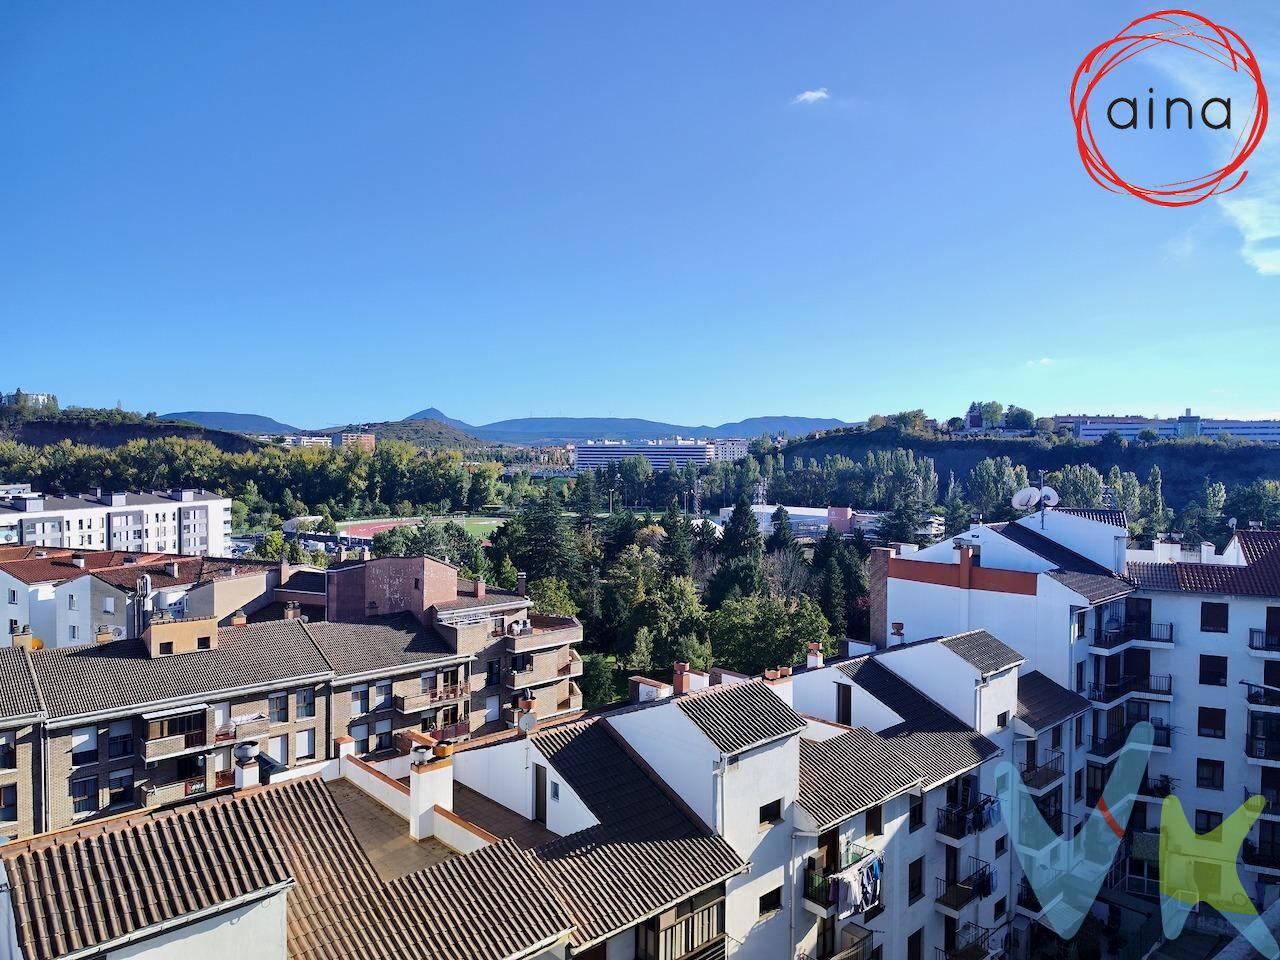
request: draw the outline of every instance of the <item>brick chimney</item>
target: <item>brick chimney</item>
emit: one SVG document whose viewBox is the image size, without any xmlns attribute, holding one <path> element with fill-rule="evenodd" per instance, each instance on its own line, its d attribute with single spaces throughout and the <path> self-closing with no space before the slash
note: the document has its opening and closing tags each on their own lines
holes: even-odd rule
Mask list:
<svg viewBox="0 0 1280 960">
<path fill-rule="evenodd" d="M 688 693 L 691 688 L 691 679 L 689 675 L 690 664 L 686 662 L 680 662 L 678 661 L 674 663 L 673 674 L 673 689 L 675 695 L 680 695 Z"/>
<path fill-rule="evenodd" d="M 96 631 L 95 638 L 96 643 L 103 644 L 111 642 L 114 638 L 112 631 L 108 625 L 103 624 L 98 626 Z"/>
<path fill-rule="evenodd" d="M 20 647 L 28 650 L 39 649 L 39 648 L 29 625 L 20 625 L 11 633 L 11 645 L 16 648 Z"/>
<path fill-rule="evenodd" d="M 371 559 L 371 550 L 367 547 L 361 547 L 359 551 L 359 559 L 362 561 L 367 561 Z"/>
<path fill-rule="evenodd" d="M 474 596 L 478 599 L 483 599 L 486 595 L 486 584 L 483 578 L 476 578 L 473 583 L 473 588 Z"/>
<path fill-rule="evenodd" d="M 233 627 L 243 627 L 247 625 L 247 615 L 243 609 L 236 609 L 230 617 L 229 625 Z"/>
<path fill-rule="evenodd" d="M 882 649 L 887 645 L 887 628 L 888 608 L 887 600 L 888 588 L 887 582 L 891 558 L 893 553 L 889 548 L 877 547 L 872 549 L 867 563 L 870 623 L 870 641 L 876 647 Z"/>
<path fill-rule="evenodd" d="M 336 561 L 339 563 L 345 562 L 348 558 L 348 552 L 346 546 L 339 544 L 336 554 Z"/>
<path fill-rule="evenodd" d="M 516 592 L 520 597 L 527 597 L 528 583 L 527 573 L 523 572 L 518 572 L 517 577 Z"/>
<path fill-rule="evenodd" d="M 296 601 L 288 601 L 285 605 L 282 617 L 286 620 L 293 620 L 298 619 L 301 615 L 301 611 L 300 604 Z"/>
<path fill-rule="evenodd" d="M 821 643 L 814 642 L 809 644 L 806 660 L 806 667 L 810 669 L 820 669 L 824 664 L 824 660 Z"/>
</svg>

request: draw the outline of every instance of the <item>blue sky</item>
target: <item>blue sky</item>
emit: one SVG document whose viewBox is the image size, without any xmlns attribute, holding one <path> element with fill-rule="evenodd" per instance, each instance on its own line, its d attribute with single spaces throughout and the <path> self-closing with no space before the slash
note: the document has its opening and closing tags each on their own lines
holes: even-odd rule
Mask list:
<svg viewBox="0 0 1280 960">
<path fill-rule="evenodd" d="M 987 396 L 1036 410 L 1280 414 L 1275 303 L 1280 295 L 1280 150 L 1274 128 L 1250 164 L 1251 179 L 1229 199 L 1170 211 L 1104 192 L 1087 178 L 1076 154 L 1066 93 L 1085 51 L 1154 6 L 1111 0 L 1052 6 L 990 1 L 964 15 L 952 3 L 452 4 L 44 2 L 9 0 L 0 16 L 0 314 L 8 362 L 0 388 L 53 389 L 65 402 L 152 410 L 221 409 L 265 413 L 302 426 L 397 418 L 432 404 L 470 423 L 524 415 L 640 416 L 695 424 L 782 413 L 852 418 L 919 405 L 944 418 Z M 1196 6 L 1240 32 L 1261 57 L 1266 77 L 1280 76 L 1280 8 L 1261 0 Z M 1162 131 L 1160 149 L 1196 158 L 1206 142 Z M 1174 66 L 1162 74 L 1173 96 L 1197 82 Z"/>
</svg>

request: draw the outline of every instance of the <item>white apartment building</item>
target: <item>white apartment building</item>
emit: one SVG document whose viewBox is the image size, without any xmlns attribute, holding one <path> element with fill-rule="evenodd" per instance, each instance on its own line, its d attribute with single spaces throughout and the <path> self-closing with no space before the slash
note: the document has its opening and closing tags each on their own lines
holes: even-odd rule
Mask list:
<svg viewBox="0 0 1280 960">
<path fill-rule="evenodd" d="M 1076 436 L 1083 440 L 1099 440 L 1113 432 L 1129 441 L 1135 440 L 1145 431 L 1153 431 L 1162 439 L 1202 437 L 1216 438 L 1226 435 L 1239 439 L 1276 443 L 1280 443 L 1280 420 L 1249 420 L 1234 418 L 1203 418 L 1186 408 L 1183 415 L 1169 418 L 1123 417 L 1072 417 L 1063 419 L 1070 423 Z"/>
<path fill-rule="evenodd" d="M 329 448 L 334 447 L 334 437 L 330 435 L 279 435 L 264 434 L 255 436 L 258 440 L 268 443 L 277 443 L 285 447 L 308 448 L 316 447 Z"/>
<path fill-rule="evenodd" d="M 677 437 L 666 440 L 627 442 L 603 440 L 570 446 L 569 451 L 573 469 L 579 473 L 638 457 L 645 459 L 654 471 L 680 469 L 688 465 L 703 466 L 718 460 L 735 461 L 748 455 L 748 439 L 731 439 L 697 440 Z"/>
<path fill-rule="evenodd" d="M 883 577 L 886 639 L 888 646 L 962 629 L 989 628 L 1027 656 L 1027 667 L 1089 699 L 1091 709 L 1071 738 L 1085 750 L 1085 803 L 1095 800 L 1134 722 L 1150 721 L 1156 732 L 1146 780 L 1129 826 L 1136 835 L 1157 825 L 1162 797 L 1174 792 L 1199 833 L 1210 830 L 1252 795 L 1263 794 L 1267 805 L 1246 846 L 1243 867 L 1246 889 L 1260 907 L 1280 899 L 1280 532 L 1239 531 L 1221 555 L 1209 545 L 1189 554 L 1177 543 L 1158 544 L 1152 551 L 1128 551 L 1124 516 L 1116 511 L 1059 509 L 1035 513 L 1012 523 L 978 526 L 944 544 L 876 556 L 874 578 Z M 1149 896 L 1158 892 L 1153 862 L 1134 856 L 1127 862 L 1129 891 Z"/>
<path fill-rule="evenodd" d="M 27 491 L 0 496 L 0 545 L 158 553 L 177 553 L 218 557 L 225 555 L 231 533 L 231 500 L 197 488 L 167 491 L 139 492 L 104 492 L 96 489 L 89 493 L 63 496 Z"/>
</svg>

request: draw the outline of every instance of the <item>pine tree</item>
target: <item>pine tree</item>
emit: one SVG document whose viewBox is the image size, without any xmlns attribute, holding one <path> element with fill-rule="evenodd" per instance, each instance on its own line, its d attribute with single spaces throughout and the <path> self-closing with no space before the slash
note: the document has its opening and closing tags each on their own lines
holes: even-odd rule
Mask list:
<svg viewBox="0 0 1280 960">
<path fill-rule="evenodd" d="M 782 551 L 788 551 L 796 548 L 796 540 L 788 512 L 784 506 L 779 505 L 771 516 L 772 530 L 765 544 L 766 551 L 771 553 Z"/>
<path fill-rule="evenodd" d="M 747 497 L 744 493 L 738 499 L 724 528 L 720 544 L 720 555 L 727 560 L 748 559 L 754 563 L 759 561 L 763 553 L 763 545 L 759 528 Z"/>
<path fill-rule="evenodd" d="M 818 603 L 828 622 L 830 632 L 833 637 L 841 637 L 845 636 L 846 618 L 846 607 L 844 577 L 836 557 L 830 557 L 822 570 Z"/>
<path fill-rule="evenodd" d="M 694 557 L 693 531 L 690 522 L 672 503 L 660 522 L 665 533 L 660 550 L 667 573 L 671 576 L 688 576 L 692 574 Z"/>
</svg>

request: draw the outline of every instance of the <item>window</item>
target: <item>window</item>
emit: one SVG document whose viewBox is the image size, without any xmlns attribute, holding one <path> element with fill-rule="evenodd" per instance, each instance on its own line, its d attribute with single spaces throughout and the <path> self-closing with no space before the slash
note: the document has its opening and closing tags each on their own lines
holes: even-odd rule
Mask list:
<svg viewBox="0 0 1280 960">
<path fill-rule="evenodd" d="M 496 659 L 487 661 L 486 666 L 486 686 L 495 686 L 501 683 L 501 661 Z"/>
<path fill-rule="evenodd" d="M 197 649 L 202 650 L 207 650 L 211 649 L 211 636 L 201 636 L 197 638 Z"/>
<path fill-rule="evenodd" d="M 1074 725 L 1074 742 L 1077 747 L 1082 746 L 1084 742 L 1084 715 L 1075 718 Z"/>
<path fill-rule="evenodd" d="M 924 894 L 924 881 L 923 876 L 924 858 L 920 857 L 911 862 L 908 869 L 907 900 L 908 904 L 913 904 L 922 898 Z"/>
<path fill-rule="evenodd" d="M 1007 897 L 1002 897 L 994 904 L 994 917 L 998 919 L 1004 916 L 1007 908 Z"/>
<path fill-rule="evenodd" d="M 162 655 L 168 655 L 173 653 L 174 646 L 172 641 L 164 641 L 159 644 L 159 653 Z"/>
<path fill-rule="evenodd" d="M 73 611 L 77 609 L 77 599 L 75 593 L 68 593 L 67 597 L 68 603 L 68 610 Z"/>
<path fill-rule="evenodd" d="M 274 723 L 281 723 L 288 722 L 288 696 L 284 693 L 271 693 L 268 698 L 269 720 Z"/>
<path fill-rule="evenodd" d="M 1197 758 L 1197 787 L 1204 789 L 1217 790 L 1224 790 L 1224 762 L 1216 760 Z"/>
<path fill-rule="evenodd" d="M 1201 623 L 1200 628 L 1202 632 L 1224 633 L 1228 632 L 1228 603 L 1206 601 L 1201 603 Z"/>
<path fill-rule="evenodd" d="M 1227 658 L 1223 656 L 1207 655 L 1201 655 L 1199 662 L 1199 683 L 1203 685 L 1226 686 L 1228 673 Z"/>
<path fill-rule="evenodd" d="M 1086 665 L 1085 661 L 1078 661 L 1075 665 L 1076 692 L 1083 692 L 1085 688 L 1085 673 Z"/>
<path fill-rule="evenodd" d="M 1062 746 L 1062 725 L 1060 724 L 1051 729 L 1051 749 L 1056 750 L 1061 750 Z"/>
<path fill-rule="evenodd" d="M 355 742 L 355 752 L 358 754 L 368 753 L 370 748 L 369 732 L 369 728 L 367 724 L 355 724 L 350 729 L 350 735 Z"/>
<path fill-rule="evenodd" d="M 924 812 L 924 800 L 923 796 L 918 796 L 913 794 L 909 796 L 909 817 L 908 821 L 909 829 L 912 832 L 924 826 L 925 819 Z"/>
<path fill-rule="evenodd" d="M 16 769 L 17 765 L 16 754 L 16 731 L 5 731 L 0 733 L 0 769 Z"/>
<path fill-rule="evenodd" d="M 883 808 L 880 804 L 867 810 L 865 817 L 865 828 L 866 836 L 871 837 L 879 836 L 883 834 Z"/>
<path fill-rule="evenodd" d="M 375 704 L 374 709 L 389 709 L 392 704 L 392 684 L 390 680 L 378 682 L 375 688 Z"/>
<path fill-rule="evenodd" d="M 71 624 L 68 628 L 68 637 L 73 643 L 79 639 L 78 625 Z"/>
<path fill-rule="evenodd" d="M 1078 769 L 1074 772 L 1073 783 L 1073 793 L 1074 799 L 1078 802 L 1084 797 L 1084 781 L 1083 776 L 1084 770 Z"/>
<path fill-rule="evenodd" d="M 907 943 L 906 960 L 922 960 L 922 950 L 923 928 L 921 928 L 912 933 L 908 938 Z"/>
<path fill-rule="evenodd" d="M 1195 816 L 1195 829 L 1196 833 L 1201 834 L 1209 832 L 1215 829 L 1222 823 L 1223 817 L 1221 813 L 1215 811 L 1197 810 Z"/>
<path fill-rule="evenodd" d="M 17 604 L 17 591 L 14 589 L 8 589 L 8 604 Z"/>
<path fill-rule="evenodd" d="M 759 823 L 761 827 L 769 826 L 777 823 L 782 820 L 782 799 L 777 799 L 759 807 Z"/>
<path fill-rule="evenodd" d="M 994 856 L 997 858 L 1001 856 L 1006 852 L 1007 846 L 1007 835 L 1003 835 L 996 839 L 994 850 Z"/>
<path fill-rule="evenodd" d="M 560 785 L 558 781 L 550 781 L 550 799 L 554 802 L 558 802 L 560 798 Z"/>
<path fill-rule="evenodd" d="M 361 684 L 353 687 L 351 691 L 351 709 L 353 715 L 362 715 L 369 712 L 369 693 L 367 685 Z"/>
<path fill-rule="evenodd" d="M 1226 713 L 1225 709 L 1200 707 L 1198 713 L 1198 734 L 1202 737 L 1216 738 L 1221 739 L 1225 738 L 1225 731 Z"/>
<path fill-rule="evenodd" d="M 762 918 L 781 909 L 782 903 L 782 887 L 778 887 L 759 897 L 759 914 Z"/>
<path fill-rule="evenodd" d="M 114 771 L 109 774 L 108 787 L 108 805 L 113 807 L 133 804 L 133 771 L 128 769 Z"/>
<path fill-rule="evenodd" d="M 98 761 L 97 732 L 96 728 L 86 727 L 72 730 L 72 740 L 71 745 L 73 766 L 80 766 Z"/>
<path fill-rule="evenodd" d="M 115 597 L 104 597 L 102 603 L 102 612 L 105 614 L 115 614 Z"/>
<path fill-rule="evenodd" d="M 96 778 L 84 778 L 71 781 L 70 788 L 73 801 L 73 811 L 78 814 L 95 812 L 98 808 L 98 784 Z"/>
<path fill-rule="evenodd" d="M 375 749 L 379 751 L 391 749 L 392 745 L 392 723 L 390 719 L 385 719 L 377 721 L 374 728 L 375 738 Z"/>
<path fill-rule="evenodd" d="M 420 674 L 420 693 L 427 693 L 432 692 L 435 688 L 435 683 L 436 673 L 433 671 L 427 671 Z"/>
<path fill-rule="evenodd" d="M 0 822 L 14 822 L 18 819 L 17 798 L 17 785 L 0 786 Z"/>
<path fill-rule="evenodd" d="M 315 759 L 315 731 L 311 727 L 297 732 L 295 740 L 295 761 Z"/>
<path fill-rule="evenodd" d="M 311 688 L 300 688 L 296 694 L 296 714 L 298 718 L 311 718 L 315 716 L 315 691 Z"/>
<path fill-rule="evenodd" d="M 998 729 L 1004 729 L 1008 726 L 1009 718 L 1009 711 L 1003 711 L 998 715 L 996 723 Z"/>
<path fill-rule="evenodd" d="M 279 763 L 284 764 L 288 762 L 288 738 L 284 735 L 278 735 L 268 739 L 268 743 L 266 752 L 269 757 Z"/>
<path fill-rule="evenodd" d="M 108 755 L 110 759 L 114 759 L 131 756 L 134 752 L 133 739 L 133 722 L 129 720 L 113 721 L 109 726 L 108 737 Z"/>
</svg>

